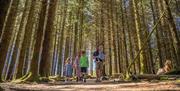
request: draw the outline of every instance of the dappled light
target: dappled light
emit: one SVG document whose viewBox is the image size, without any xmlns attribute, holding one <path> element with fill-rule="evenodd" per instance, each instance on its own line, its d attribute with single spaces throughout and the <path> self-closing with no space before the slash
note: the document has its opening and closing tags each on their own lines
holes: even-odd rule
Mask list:
<svg viewBox="0 0 180 91">
<path fill-rule="evenodd" d="M 0 0 L 0 90 L 64 90 L 68 91 L 75 90 L 109 90 L 173 90 L 180 90 L 180 19 L 180 0 Z"/>
</svg>

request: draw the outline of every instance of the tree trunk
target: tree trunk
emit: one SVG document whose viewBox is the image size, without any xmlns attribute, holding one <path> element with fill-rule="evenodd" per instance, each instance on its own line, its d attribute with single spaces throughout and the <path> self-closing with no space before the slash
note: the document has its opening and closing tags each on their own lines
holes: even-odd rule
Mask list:
<svg viewBox="0 0 180 91">
<path fill-rule="evenodd" d="M 4 23 L 5 23 L 5 21 L 8 11 L 8 9 L 12 0 L 0 0 L 0 36 L 3 36 L 1 35 L 3 31 L 2 31 Z"/>
<path fill-rule="evenodd" d="M 43 46 L 42 55 L 42 59 L 40 65 L 40 75 L 46 77 L 50 76 L 53 57 L 54 44 L 56 43 L 54 41 L 55 37 L 54 39 L 55 31 L 53 29 L 54 26 L 52 25 L 54 24 L 53 22 L 55 19 L 55 13 L 57 2 L 57 0 L 51 0 L 49 4 L 50 4 L 49 6 L 48 15 L 47 24 L 45 33 L 45 37 Z"/>
<path fill-rule="evenodd" d="M 2 27 L 4 27 L 2 31 L 3 31 L 2 40 L 0 38 L 0 52 L 1 50 L 0 55 L 0 64 L 1 62 L 0 67 L 0 76 L 1 74 L 0 78 L 0 82 L 2 81 L 3 71 L 4 66 L 7 56 L 8 52 L 9 54 L 9 49 L 11 42 L 12 44 L 13 38 L 13 33 L 15 33 L 14 25 L 16 20 L 17 14 L 17 10 L 19 2 L 19 0 L 15 0 L 11 3 L 13 4 L 9 6 L 12 6 L 8 8 L 10 8 L 10 11 L 8 15 L 6 25 Z"/>
<path fill-rule="evenodd" d="M 48 19 L 47 15 L 49 6 L 47 3 L 47 1 L 42 1 L 40 15 L 39 14 L 40 19 L 39 20 L 39 24 L 36 37 L 35 37 L 36 39 L 34 51 L 32 61 L 31 60 L 30 72 L 32 72 L 32 74 L 30 78 L 28 79 L 31 81 L 35 81 L 38 79 L 39 73 L 38 75 L 39 71 L 38 72 L 39 68 L 39 65 L 38 65 L 40 61 L 42 58 L 42 51 L 44 38 L 45 34 L 45 30 L 47 25 L 47 17 Z"/>
<path fill-rule="evenodd" d="M 35 16 L 36 14 L 35 9 L 35 5 L 36 7 L 37 3 L 36 1 L 32 1 L 31 4 L 29 13 L 26 26 L 25 29 L 25 34 L 22 39 L 23 43 L 22 41 L 22 46 L 21 51 L 19 55 L 19 61 L 18 70 L 17 74 L 18 72 L 18 77 L 20 77 L 25 74 L 26 74 L 26 70 L 23 70 L 23 67 L 25 67 L 24 64 L 25 64 L 29 61 L 31 60 L 29 58 L 31 57 L 29 52 L 32 50 L 29 49 L 32 45 L 33 40 L 32 39 L 34 35 L 34 32 L 32 31 L 35 31 L 34 26 L 35 26 L 35 22 L 36 18 L 31 16 Z"/>
<path fill-rule="evenodd" d="M 129 47 L 130 57 L 130 61 L 133 62 L 134 58 L 133 48 L 132 41 L 133 43 L 132 38 L 132 36 L 131 38 L 132 34 L 130 31 L 129 19 L 130 20 L 128 17 L 128 14 L 127 9 L 129 8 L 124 7 L 125 11 L 124 9 L 125 13 L 125 16 L 127 28 L 128 37 L 129 43 Z M 133 64 L 132 70 L 136 75 L 136 71 L 135 64 Z M 126 3 L 126 1 L 124 1 L 124 6 Z"/>
<path fill-rule="evenodd" d="M 168 18 L 168 22 L 170 29 L 171 34 L 173 38 L 173 44 L 176 51 L 178 61 L 177 59 L 176 61 L 177 65 L 176 63 L 176 68 L 179 68 L 180 64 L 179 59 L 180 61 L 180 41 L 178 37 L 178 33 L 177 32 L 175 23 L 170 9 L 168 0 L 164 0 L 164 4 L 166 8 L 167 18 Z"/>
<path fill-rule="evenodd" d="M 138 14 L 139 16 L 138 11 L 137 1 L 133 0 L 132 0 L 133 4 L 134 14 L 135 18 L 136 32 L 137 30 L 138 43 L 139 49 L 141 49 L 143 50 L 140 52 L 140 59 L 141 73 L 140 71 L 141 74 L 146 73 L 145 64 L 145 59 L 146 61 L 145 57 L 145 53 L 144 49 L 142 49 L 142 46 L 143 45 L 142 40 L 142 31 L 140 25 L 140 24 L 139 20 L 140 22 L 139 18 Z"/>
<path fill-rule="evenodd" d="M 65 26 L 66 22 L 65 21 L 67 17 L 67 8 L 68 8 L 67 4 L 67 0 L 65 0 L 64 5 L 65 3 L 64 9 L 63 7 L 63 12 L 62 16 L 63 14 L 62 18 L 63 16 L 62 20 L 62 24 L 60 25 L 63 25 L 59 28 L 61 29 L 60 32 L 60 37 L 59 41 L 60 39 L 59 44 L 60 44 L 59 49 L 59 60 L 58 65 L 59 63 L 59 68 L 61 76 L 63 76 L 63 71 L 64 65 L 63 67 L 64 63 L 64 59 L 62 53 L 63 55 L 63 48 L 64 42 L 63 42 L 65 38 L 64 39 L 65 33 Z"/>
</svg>

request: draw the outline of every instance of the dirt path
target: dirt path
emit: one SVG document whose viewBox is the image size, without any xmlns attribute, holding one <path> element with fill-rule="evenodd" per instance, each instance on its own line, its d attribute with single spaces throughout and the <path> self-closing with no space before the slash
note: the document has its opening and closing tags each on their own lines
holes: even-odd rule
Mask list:
<svg viewBox="0 0 180 91">
<path fill-rule="evenodd" d="M 63 83 L 65 82 L 44 83 L 39 84 L 35 83 L 28 83 L 20 84 L 6 83 L 2 83 L 0 84 L 1 88 L 8 90 L 22 91 L 26 90 L 27 91 L 33 90 L 34 91 L 46 90 L 51 91 L 122 91 L 133 90 L 131 91 L 140 90 L 173 90 L 180 91 L 180 83 L 174 81 L 158 82 L 119 82 L 119 83 L 111 81 L 105 81 L 100 83 L 96 83 L 92 80 L 91 80 L 86 83 L 78 82 L 80 83 L 72 82 Z"/>
</svg>

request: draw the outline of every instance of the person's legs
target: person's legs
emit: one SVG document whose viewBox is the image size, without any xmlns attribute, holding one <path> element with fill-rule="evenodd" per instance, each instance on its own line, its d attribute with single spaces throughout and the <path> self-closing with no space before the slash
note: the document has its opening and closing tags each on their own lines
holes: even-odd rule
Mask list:
<svg viewBox="0 0 180 91">
<path fill-rule="evenodd" d="M 68 82 L 69 81 L 69 77 L 68 74 L 65 78 L 65 82 Z"/>
<path fill-rule="evenodd" d="M 97 72 L 98 76 L 97 74 L 97 80 L 100 80 L 100 69 L 98 69 Z"/>
<path fill-rule="evenodd" d="M 87 67 L 84 67 L 84 82 L 86 82 L 87 76 Z"/>
<path fill-rule="evenodd" d="M 85 83 L 86 80 L 85 78 L 87 71 L 87 67 L 81 67 L 81 81 L 82 79 Z"/>
<path fill-rule="evenodd" d="M 103 62 L 99 62 L 101 63 L 99 64 L 100 66 L 99 77 L 100 79 L 103 75 Z"/>
<path fill-rule="evenodd" d="M 77 83 L 79 78 L 78 77 L 78 72 L 76 71 L 78 71 L 76 67 L 75 71 L 76 75 L 76 81 Z"/>
<path fill-rule="evenodd" d="M 81 67 L 80 77 L 80 81 L 84 80 L 83 79 L 83 75 L 84 69 L 85 68 Z"/>
<path fill-rule="evenodd" d="M 97 62 L 96 64 L 96 78 L 97 80 L 99 76 L 98 71 Z"/>
<path fill-rule="evenodd" d="M 98 61 L 96 64 L 96 81 L 99 81 L 100 79 L 100 65 Z"/>
<path fill-rule="evenodd" d="M 80 75 L 81 73 L 80 68 L 76 68 L 76 75 L 77 79 L 76 77 L 76 81 L 77 83 L 80 79 Z"/>
<path fill-rule="evenodd" d="M 98 63 L 96 61 L 96 80 L 98 80 Z"/>
</svg>

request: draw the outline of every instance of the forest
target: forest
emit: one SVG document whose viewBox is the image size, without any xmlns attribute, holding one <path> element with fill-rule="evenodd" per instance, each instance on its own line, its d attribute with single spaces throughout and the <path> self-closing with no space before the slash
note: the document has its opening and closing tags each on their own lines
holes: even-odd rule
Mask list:
<svg viewBox="0 0 180 91">
<path fill-rule="evenodd" d="M 102 45 L 105 55 L 105 59 L 103 67 L 103 76 L 110 78 L 115 75 L 122 74 L 124 79 L 131 79 L 134 75 L 139 76 L 139 75 L 143 76 L 147 74 L 147 78 L 152 75 L 155 76 L 159 69 L 164 67 L 166 60 L 170 60 L 172 66 L 171 70 L 178 71 L 172 75 L 180 76 L 180 0 L 0 0 L 0 83 L 13 82 L 17 83 L 30 82 L 38 82 L 43 80 L 41 79 L 52 80 L 50 78 L 63 79 L 64 75 L 65 60 L 69 57 L 73 64 L 75 59 L 79 52 L 83 50 L 85 51 L 89 61 L 88 75 L 95 78 L 95 65 L 93 57 L 93 53 L 98 46 Z M 73 77 L 75 73 L 75 70 L 73 70 Z"/>
</svg>

